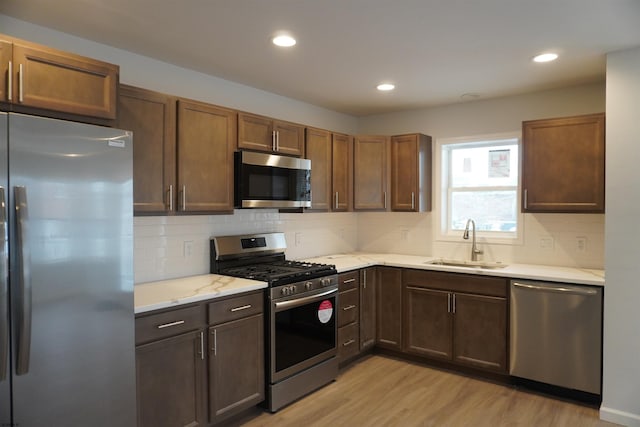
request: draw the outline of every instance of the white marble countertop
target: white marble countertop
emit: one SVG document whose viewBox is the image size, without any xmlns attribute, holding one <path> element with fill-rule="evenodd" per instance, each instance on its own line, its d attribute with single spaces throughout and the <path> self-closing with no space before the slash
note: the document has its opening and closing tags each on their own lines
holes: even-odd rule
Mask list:
<svg viewBox="0 0 640 427">
<path fill-rule="evenodd" d="M 136 314 L 169 307 L 225 296 L 266 288 L 268 283 L 252 280 L 212 274 L 201 275 L 154 282 L 141 283 L 134 286 L 134 310 Z"/>
<path fill-rule="evenodd" d="M 410 255 L 361 253 L 352 253 L 350 254 L 336 254 L 308 259 L 304 261 L 330 264 L 334 264 L 339 272 L 343 272 L 366 267 L 378 265 L 420 269 L 505 277 L 517 279 L 526 279 L 603 286 L 605 285 L 605 274 L 604 270 L 528 264 L 510 264 L 503 268 L 488 269 L 484 268 L 461 267 L 427 264 L 431 261 L 439 259 L 438 257 L 426 257 Z"/>
<path fill-rule="evenodd" d="M 335 265 L 339 273 L 376 265 L 484 275 L 520 279 L 538 280 L 602 286 L 606 284 L 603 270 L 527 264 L 510 264 L 504 268 L 491 269 L 437 265 L 427 263 L 439 258 L 396 254 L 351 253 L 347 254 L 336 254 L 306 259 L 305 261 Z M 212 274 L 207 274 L 160 281 L 137 284 L 134 288 L 134 306 L 136 314 L 179 305 L 266 288 L 268 284 L 259 281 Z"/>
</svg>

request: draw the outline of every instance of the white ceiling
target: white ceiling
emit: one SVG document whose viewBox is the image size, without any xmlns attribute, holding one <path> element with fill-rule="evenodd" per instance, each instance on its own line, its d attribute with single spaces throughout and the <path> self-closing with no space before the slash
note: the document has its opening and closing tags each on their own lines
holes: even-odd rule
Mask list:
<svg viewBox="0 0 640 427">
<path fill-rule="evenodd" d="M 489 98 L 604 80 L 606 52 L 640 46 L 640 0 L 54 0 L 1 0 L 0 13 L 71 34 L 341 112 L 357 116 L 460 102 L 462 94 L 471 93 Z M 296 36 L 298 44 L 290 50 L 279 49 L 270 44 L 270 37 L 279 30 L 288 30 Z M 550 50 L 560 53 L 559 61 L 543 65 L 530 61 L 535 54 Z M 381 81 L 395 82 L 397 89 L 390 93 L 380 93 L 374 87 Z"/>
</svg>

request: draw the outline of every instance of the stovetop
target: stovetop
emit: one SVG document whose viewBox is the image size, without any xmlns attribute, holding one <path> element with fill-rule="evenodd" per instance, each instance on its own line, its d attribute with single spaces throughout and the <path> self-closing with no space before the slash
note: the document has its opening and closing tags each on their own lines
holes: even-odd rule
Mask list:
<svg viewBox="0 0 640 427">
<path fill-rule="evenodd" d="M 278 261 L 262 262 L 218 269 L 218 273 L 220 274 L 268 282 L 270 287 L 273 287 L 329 275 L 336 274 L 335 265 L 309 263 L 297 261 L 283 260 Z"/>
<path fill-rule="evenodd" d="M 267 282 L 272 287 L 291 284 L 331 275 L 337 274 L 335 266 L 328 264 L 322 264 L 285 260 L 286 243 L 284 233 L 264 233 L 260 234 L 216 237 L 211 239 L 210 252 L 211 273 L 219 274 L 262 281 Z"/>
</svg>

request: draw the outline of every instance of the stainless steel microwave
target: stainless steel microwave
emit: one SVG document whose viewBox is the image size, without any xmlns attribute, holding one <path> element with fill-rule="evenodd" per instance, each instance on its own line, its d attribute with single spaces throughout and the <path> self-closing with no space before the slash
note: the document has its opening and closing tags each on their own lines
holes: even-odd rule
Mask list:
<svg viewBox="0 0 640 427">
<path fill-rule="evenodd" d="M 294 208 L 311 206 L 311 161 L 307 159 L 246 151 L 235 152 L 235 206 L 239 208 Z"/>
</svg>

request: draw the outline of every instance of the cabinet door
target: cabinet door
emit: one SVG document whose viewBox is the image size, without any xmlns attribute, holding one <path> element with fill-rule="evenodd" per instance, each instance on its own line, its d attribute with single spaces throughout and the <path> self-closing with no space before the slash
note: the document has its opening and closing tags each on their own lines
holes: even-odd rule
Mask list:
<svg viewBox="0 0 640 427">
<path fill-rule="evenodd" d="M 372 267 L 361 270 L 360 291 L 360 350 L 362 351 L 370 348 L 375 345 L 376 337 L 376 267 Z"/>
<path fill-rule="evenodd" d="M 404 348 L 405 352 L 443 359 L 450 360 L 452 356 L 452 317 L 450 311 L 452 295 L 448 292 L 407 286 L 405 290 L 406 302 L 404 330 L 405 334 L 405 344 Z"/>
<path fill-rule="evenodd" d="M 238 113 L 238 148 L 260 151 L 272 152 L 274 149 L 273 121 L 269 118 L 245 113 Z"/>
<path fill-rule="evenodd" d="M 398 211 L 416 211 L 418 199 L 418 172 L 419 168 L 418 155 L 418 143 L 416 135 L 406 135 L 391 138 L 391 209 Z"/>
<path fill-rule="evenodd" d="M 331 199 L 330 203 L 333 211 L 347 211 L 351 210 L 352 185 L 351 181 L 352 177 L 353 163 L 353 143 L 351 137 L 341 134 L 332 134 L 332 182 Z"/>
<path fill-rule="evenodd" d="M 330 194 L 331 190 L 331 133 L 327 131 L 316 129 L 306 128 L 306 158 L 311 160 L 311 209 L 328 210 L 331 206 L 331 198 Z"/>
<path fill-rule="evenodd" d="M 297 125 L 292 123 L 278 121 L 274 121 L 273 129 L 276 131 L 276 151 L 281 154 L 289 155 L 299 157 L 303 155 L 304 145 L 304 126 Z"/>
<path fill-rule="evenodd" d="M 134 138 L 133 155 L 134 213 L 170 213 L 175 210 L 174 196 L 177 190 L 175 182 L 176 158 L 176 99 L 170 96 L 134 87 L 121 85 L 118 100 L 118 114 L 117 127 L 133 131 Z"/>
<path fill-rule="evenodd" d="M 402 350 L 402 294 L 401 269 L 386 267 L 379 267 L 377 281 L 377 324 L 376 333 L 378 346 L 391 349 L 398 350 Z"/>
<path fill-rule="evenodd" d="M 116 100 L 119 66 L 44 47 L 20 43 L 13 43 L 14 73 L 14 102 L 26 106 L 106 119 L 116 119 Z"/>
<path fill-rule="evenodd" d="M 431 187 L 432 183 L 431 170 L 431 137 L 420 134 L 410 134 L 391 137 L 391 210 L 398 211 L 410 211 L 414 212 L 431 210 Z"/>
<path fill-rule="evenodd" d="M 387 152 L 388 148 L 387 137 L 381 136 L 357 136 L 354 141 L 354 209 L 359 210 L 383 210 L 387 208 Z"/>
<path fill-rule="evenodd" d="M 263 313 L 209 328 L 209 422 L 215 423 L 234 415 L 264 400 L 264 350 L 263 327 Z"/>
<path fill-rule="evenodd" d="M 198 102 L 178 100 L 178 157 L 177 161 L 178 177 L 178 202 L 179 210 L 185 212 L 233 211 L 233 159 L 237 138 L 237 115 L 234 111 Z"/>
<path fill-rule="evenodd" d="M 7 80 L 12 73 L 9 73 L 9 62 L 13 67 L 12 56 L 12 44 L 10 41 L 0 40 L 0 102 L 9 102 L 13 100 L 13 93 L 9 97 L 9 93 L 14 88 L 10 88 Z"/>
<path fill-rule="evenodd" d="M 605 113 L 591 115 L 556 119 L 529 121 L 523 123 L 523 212 L 604 212 L 605 142 Z"/>
<path fill-rule="evenodd" d="M 454 346 L 453 351 L 455 361 L 461 363 L 485 369 L 506 372 L 507 354 L 507 304 L 505 298 L 463 294 L 454 294 L 453 307 L 454 315 L 453 340 Z"/>
<path fill-rule="evenodd" d="M 191 332 L 136 347 L 136 366 L 138 421 L 138 427 L 156 427 L 197 426 L 206 425 L 203 394 L 205 375 L 202 332 Z"/>
</svg>

